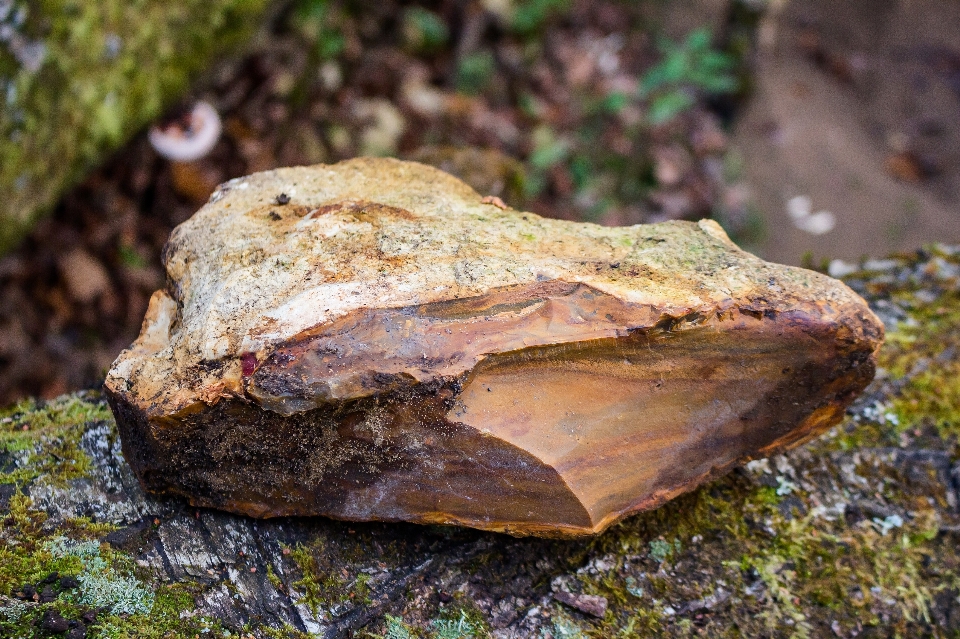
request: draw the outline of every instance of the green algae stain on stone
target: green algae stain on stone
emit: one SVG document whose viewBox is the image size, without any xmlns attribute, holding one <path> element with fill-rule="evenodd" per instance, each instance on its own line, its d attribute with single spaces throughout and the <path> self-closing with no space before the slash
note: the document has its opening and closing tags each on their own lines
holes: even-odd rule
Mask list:
<svg viewBox="0 0 960 639">
<path fill-rule="evenodd" d="M 121 1 L 43 0 L 36 2 L 13 0 L 0 5 L 0 84 L 0 200 L 0 255 L 22 237 L 40 214 L 53 205 L 57 196 L 107 153 L 156 116 L 188 88 L 189 81 L 210 62 L 210 58 L 242 43 L 255 29 L 267 3 L 263 0 L 188 0 L 173 3 L 162 0 Z"/>
</svg>

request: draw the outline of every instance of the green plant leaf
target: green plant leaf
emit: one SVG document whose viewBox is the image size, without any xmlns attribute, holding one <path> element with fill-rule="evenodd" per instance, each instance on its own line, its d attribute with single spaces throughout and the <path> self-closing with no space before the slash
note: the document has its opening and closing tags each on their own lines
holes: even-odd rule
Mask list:
<svg viewBox="0 0 960 639">
<path fill-rule="evenodd" d="M 487 51 L 480 51 L 466 56 L 461 60 L 457 69 L 456 86 L 459 91 L 469 94 L 478 94 L 488 85 L 496 70 L 496 63 L 492 54 Z"/>
<path fill-rule="evenodd" d="M 688 93 L 678 90 L 662 94 L 653 99 L 650 105 L 648 116 L 649 121 L 655 125 L 666 123 L 694 105 L 695 101 L 694 97 Z"/>
</svg>

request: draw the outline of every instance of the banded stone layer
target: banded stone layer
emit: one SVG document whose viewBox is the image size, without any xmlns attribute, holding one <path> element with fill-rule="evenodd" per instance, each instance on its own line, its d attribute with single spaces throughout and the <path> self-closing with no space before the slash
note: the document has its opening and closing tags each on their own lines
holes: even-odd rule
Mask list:
<svg viewBox="0 0 960 639">
<path fill-rule="evenodd" d="M 139 339 L 117 359 L 105 382 L 128 461 L 148 491 L 184 495 L 191 503 L 262 517 L 317 514 L 343 519 L 453 523 L 523 535 L 568 536 L 597 533 L 630 512 L 651 508 L 741 463 L 800 444 L 838 422 L 847 406 L 872 378 L 883 327 L 859 297 L 839 282 L 818 273 L 767 263 L 737 248 L 714 222 L 674 222 L 618 228 L 551 220 L 501 207 L 447 174 L 419 164 L 383 159 L 359 159 L 335 165 L 280 169 L 227 182 L 195 216 L 174 230 L 164 254 L 168 286 L 154 294 Z"/>
</svg>

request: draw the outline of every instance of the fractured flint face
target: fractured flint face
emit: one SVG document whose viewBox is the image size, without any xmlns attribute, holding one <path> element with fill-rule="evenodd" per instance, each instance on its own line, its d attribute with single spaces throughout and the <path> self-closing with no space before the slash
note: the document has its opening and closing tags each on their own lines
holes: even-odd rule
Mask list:
<svg viewBox="0 0 960 639">
<path fill-rule="evenodd" d="M 168 287 L 154 294 L 139 339 L 118 358 L 105 381 L 128 461 L 148 491 L 184 495 L 191 503 L 262 517 L 318 514 L 343 519 L 452 523 L 518 534 L 565 536 L 596 533 L 630 512 L 651 508 L 739 464 L 799 444 L 834 424 L 872 377 L 883 328 L 861 299 L 840 282 L 811 271 L 770 264 L 738 249 L 714 222 L 677 222 L 616 228 L 547 219 L 493 205 L 452 176 L 422 165 L 383 159 L 360 159 L 329 166 L 279 169 L 227 182 L 196 215 L 175 230 L 164 253 Z"/>
</svg>

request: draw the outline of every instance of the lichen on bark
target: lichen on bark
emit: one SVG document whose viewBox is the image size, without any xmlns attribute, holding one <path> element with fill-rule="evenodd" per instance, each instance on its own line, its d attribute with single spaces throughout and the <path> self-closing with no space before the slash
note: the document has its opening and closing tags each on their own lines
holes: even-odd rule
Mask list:
<svg viewBox="0 0 960 639">
<path fill-rule="evenodd" d="M 223 0 L 168 2 L 162 0 L 122 1 L 43 0 L 36 2 L 0 0 L 0 98 L 5 103 L 0 111 L 0 218 L 0 254 L 23 236 L 37 217 L 52 206 L 61 192 L 98 161 L 157 115 L 188 88 L 190 80 L 210 64 L 211 57 L 245 41 L 256 28 L 267 4 L 264 0 Z"/>
</svg>

